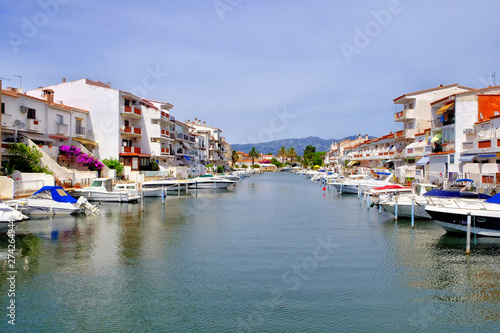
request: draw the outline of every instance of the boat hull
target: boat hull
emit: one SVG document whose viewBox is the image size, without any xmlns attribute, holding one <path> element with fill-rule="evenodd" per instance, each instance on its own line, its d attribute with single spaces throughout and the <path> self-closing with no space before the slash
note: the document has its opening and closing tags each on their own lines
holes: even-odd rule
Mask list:
<svg viewBox="0 0 500 333">
<path fill-rule="evenodd" d="M 194 183 L 189 185 L 189 189 L 225 189 L 229 187 L 231 185 L 235 183 L 234 181 L 207 181 L 197 182 L 195 181 Z"/>
<path fill-rule="evenodd" d="M 460 209 L 435 206 L 427 206 L 426 210 L 431 216 L 444 230 L 454 233 L 463 233 L 467 231 L 467 221 L 468 213 L 470 213 L 472 217 L 471 226 L 471 233 L 483 236 L 500 237 L 500 211 L 477 210 L 467 209 Z"/>
<path fill-rule="evenodd" d="M 141 198 L 138 193 L 120 192 L 108 192 L 86 191 L 77 191 L 78 195 L 85 197 L 87 200 L 92 201 L 115 202 L 137 202 Z"/>
</svg>

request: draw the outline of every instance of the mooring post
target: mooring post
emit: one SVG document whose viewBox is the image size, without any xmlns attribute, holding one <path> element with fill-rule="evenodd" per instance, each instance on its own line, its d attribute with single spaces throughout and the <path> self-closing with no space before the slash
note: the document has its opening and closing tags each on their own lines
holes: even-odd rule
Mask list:
<svg viewBox="0 0 500 333">
<path fill-rule="evenodd" d="M 410 199 L 412 200 L 411 207 L 411 227 L 414 228 L 414 208 L 415 200 L 414 198 Z"/>
<path fill-rule="evenodd" d="M 466 244 L 466 255 L 469 255 L 470 253 L 470 245 L 471 227 L 471 218 L 472 220 L 471 214 L 472 213 L 468 212 L 467 217 L 467 227 Z"/>
<path fill-rule="evenodd" d="M 398 198 L 396 195 L 395 202 L 395 220 L 399 219 L 398 218 Z"/>
</svg>

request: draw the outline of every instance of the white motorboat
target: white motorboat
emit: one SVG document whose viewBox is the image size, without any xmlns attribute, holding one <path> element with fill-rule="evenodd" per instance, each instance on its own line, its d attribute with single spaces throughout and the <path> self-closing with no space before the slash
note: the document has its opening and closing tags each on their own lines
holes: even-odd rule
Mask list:
<svg viewBox="0 0 500 333">
<path fill-rule="evenodd" d="M 383 209 L 394 215 L 395 215 L 396 205 L 397 203 L 398 211 L 398 217 L 411 217 L 413 203 L 413 213 L 415 218 L 422 218 L 431 219 L 431 217 L 425 209 L 428 204 L 436 204 L 449 206 L 454 204 L 455 200 L 458 199 L 465 201 L 483 201 L 490 197 L 489 196 L 474 192 L 461 191 L 453 189 L 451 190 L 439 190 L 437 186 L 432 184 L 417 184 L 413 193 L 409 193 L 381 195 L 379 202 Z"/>
<path fill-rule="evenodd" d="M 139 193 L 136 189 L 113 189 L 112 180 L 111 178 L 96 178 L 89 187 L 74 190 L 74 195 L 82 196 L 86 198 L 91 201 L 98 201 L 121 202 L 137 202 L 141 197 Z"/>
<path fill-rule="evenodd" d="M 20 212 L 21 211 L 16 210 L 0 200 L 0 233 L 6 232 L 12 228 L 12 223 L 16 224 L 17 223 L 23 220 L 28 219 L 28 217 Z"/>
<path fill-rule="evenodd" d="M 372 177 L 365 178 L 361 179 L 355 179 L 351 178 L 342 182 L 332 183 L 335 189 L 342 193 L 358 194 L 358 189 L 361 189 L 363 191 L 369 191 L 376 187 L 380 187 L 394 184 L 390 180 L 392 177 L 392 173 L 378 172 L 376 174 L 381 177 L 376 179 Z M 362 175 L 360 175 L 366 177 L 368 176 Z"/>
<path fill-rule="evenodd" d="M 194 182 L 189 185 L 189 189 L 226 189 L 230 186 L 235 186 L 236 182 L 232 180 L 226 179 L 211 175 L 207 174 L 208 175 L 198 176 L 200 177 L 190 178 Z"/>
<path fill-rule="evenodd" d="M 480 199 L 473 200 L 457 199 L 453 200 L 453 204 L 442 204 L 435 202 L 428 204 L 425 208 L 430 215 L 442 228 L 448 232 L 457 233 L 462 233 L 467 232 L 467 223 L 468 215 L 471 215 L 471 233 L 483 236 L 500 237 L 500 193 L 484 201 Z"/>
<path fill-rule="evenodd" d="M 12 200 L 5 202 L 13 208 L 20 211 L 25 214 L 30 215 L 68 215 L 82 213 L 88 210 L 95 212 L 97 207 L 88 203 L 87 199 L 83 197 L 77 199 L 68 194 L 61 186 L 44 186 L 26 199 Z"/>
<path fill-rule="evenodd" d="M 186 191 L 189 185 L 194 182 L 190 180 L 180 180 L 173 178 L 169 178 L 167 179 L 161 179 L 148 181 L 141 183 L 141 189 L 145 197 L 160 197 L 168 192 Z"/>
</svg>

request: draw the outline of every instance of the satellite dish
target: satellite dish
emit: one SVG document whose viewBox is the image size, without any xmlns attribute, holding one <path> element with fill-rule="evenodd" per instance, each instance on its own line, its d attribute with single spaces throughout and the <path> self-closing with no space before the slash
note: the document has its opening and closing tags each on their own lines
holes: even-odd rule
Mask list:
<svg viewBox="0 0 500 333">
<path fill-rule="evenodd" d="M 483 114 L 481 112 L 480 114 L 480 119 L 483 120 L 484 120 Z"/>
<path fill-rule="evenodd" d="M 19 125 L 19 128 L 22 128 L 20 129 L 25 128 L 26 124 L 23 122 L 22 121 Z"/>
<path fill-rule="evenodd" d="M 122 144 L 125 148 L 127 146 L 127 142 L 124 141 Z"/>
<path fill-rule="evenodd" d="M 495 111 L 494 114 L 495 115 L 500 115 L 500 112 L 499 111 Z"/>
<path fill-rule="evenodd" d="M 17 119 L 16 119 L 13 124 L 15 125 L 13 126 L 19 126 L 21 124 L 21 120 Z"/>
</svg>

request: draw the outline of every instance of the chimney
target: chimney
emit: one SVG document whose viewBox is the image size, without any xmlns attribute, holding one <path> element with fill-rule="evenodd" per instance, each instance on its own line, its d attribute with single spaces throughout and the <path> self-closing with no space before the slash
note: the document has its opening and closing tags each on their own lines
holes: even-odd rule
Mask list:
<svg viewBox="0 0 500 333">
<path fill-rule="evenodd" d="M 197 118 L 194 118 L 194 122 L 196 125 L 197 122 Z"/>
<path fill-rule="evenodd" d="M 207 122 L 203 121 L 203 125 L 206 125 L 206 123 Z"/>
<path fill-rule="evenodd" d="M 51 89 L 44 89 L 43 92 L 44 98 L 48 104 L 53 104 L 54 102 L 54 91 Z"/>
<path fill-rule="evenodd" d="M 66 82 L 66 78 L 62 78 L 62 82 L 65 83 Z"/>
</svg>

